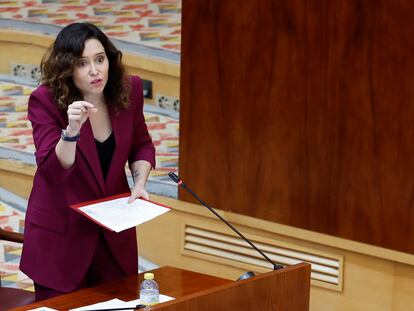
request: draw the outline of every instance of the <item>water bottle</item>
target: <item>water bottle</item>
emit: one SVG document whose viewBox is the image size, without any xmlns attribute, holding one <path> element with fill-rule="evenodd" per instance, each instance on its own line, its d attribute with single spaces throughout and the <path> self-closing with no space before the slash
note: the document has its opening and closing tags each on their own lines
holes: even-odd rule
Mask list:
<svg viewBox="0 0 414 311">
<path fill-rule="evenodd" d="M 159 303 L 159 289 L 158 285 L 154 279 L 154 274 L 152 273 L 145 273 L 144 276 L 144 280 L 141 284 L 140 287 L 140 303 L 147 306 L 155 305 L 155 304 Z"/>
</svg>

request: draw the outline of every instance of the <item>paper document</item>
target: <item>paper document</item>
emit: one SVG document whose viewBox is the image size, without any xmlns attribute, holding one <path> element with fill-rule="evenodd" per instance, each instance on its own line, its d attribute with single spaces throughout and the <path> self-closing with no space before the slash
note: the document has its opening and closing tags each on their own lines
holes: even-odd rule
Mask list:
<svg viewBox="0 0 414 311">
<path fill-rule="evenodd" d="M 159 303 L 168 302 L 166 301 L 174 300 L 175 298 L 165 295 L 161 294 L 159 296 Z M 140 299 L 136 299 L 138 300 L 129 301 L 128 303 L 131 303 L 137 305 L 141 304 Z"/>
<path fill-rule="evenodd" d="M 133 311 L 135 306 L 136 306 L 141 304 L 139 299 L 127 302 L 123 301 L 119 299 L 112 299 L 107 301 L 95 304 L 77 308 L 76 309 L 72 309 L 69 311 L 84 311 L 91 310 L 104 309 L 108 310 L 120 308 L 132 308 L 129 310 Z M 168 296 L 160 294 L 159 297 L 159 301 L 160 303 L 172 300 L 175 298 Z"/>
<path fill-rule="evenodd" d="M 158 203 L 142 199 L 136 199 L 133 203 L 129 204 L 127 202 L 130 194 L 122 194 L 100 200 L 81 203 L 82 204 L 72 205 L 71 207 L 102 226 L 112 231 L 119 232 L 136 226 L 170 211 L 170 208 Z"/>
<path fill-rule="evenodd" d="M 131 307 L 130 311 L 133 311 L 136 304 L 132 303 L 128 303 L 119 299 L 114 299 L 94 304 L 69 310 L 72 311 L 83 311 L 90 310 L 105 309 L 109 310 L 117 308 L 126 308 Z"/>
</svg>

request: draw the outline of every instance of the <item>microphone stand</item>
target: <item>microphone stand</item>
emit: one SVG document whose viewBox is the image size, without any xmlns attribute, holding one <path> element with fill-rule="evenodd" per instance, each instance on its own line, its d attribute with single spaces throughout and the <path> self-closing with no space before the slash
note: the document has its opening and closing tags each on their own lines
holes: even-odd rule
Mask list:
<svg viewBox="0 0 414 311">
<path fill-rule="evenodd" d="M 248 239 L 233 226 L 228 222 L 220 215 L 216 211 L 210 207 L 195 193 L 173 172 L 169 172 L 169 177 L 180 186 L 185 189 L 201 204 L 205 207 L 222 221 L 238 235 L 246 242 L 264 257 L 267 261 L 273 265 L 273 270 L 277 270 L 283 268 L 283 266 L 279 264 L 275 264 L 270 258 L 259 249 Z M 250 271 L 240 277 L 238 280 L 245 279 L 256 275 Z"/>
</svg>

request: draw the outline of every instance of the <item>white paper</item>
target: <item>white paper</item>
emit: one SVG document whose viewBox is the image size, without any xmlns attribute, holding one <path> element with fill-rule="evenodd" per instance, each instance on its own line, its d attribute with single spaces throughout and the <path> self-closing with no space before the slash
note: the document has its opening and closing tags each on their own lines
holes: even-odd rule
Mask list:
<svg viewBox="0 0 414 311">
<path fill-rule="evenodd" d="M 130 311 L 133 311 L 136 304 L 126 302 L 116 298 L 117 299 L 112 299 L 107 301 L 94 304 L 77 308 L 73 309 L 70 310 L 73 311 L 82 311 L 100 309 L 105 309 L 120 308 L 131 307 Z"/>
<path fill-rule="evenodd" d="M 46 307 L 38 307 L 38 308 L 27 310 L 30 311 L 58 311 L 58 310 Z"/>
<path fill-rule="evenodd" d="M 174 300 L 175 298 L 165 295 L 161 294 L 159 296 L 159 303 L 168 302 L 166 301 Z M 129 301 L 128 303 L 131 303 L 137 305 L 141 304 L 140 299 L 136 299 L 138 300 Z"/>
<path fill-rule="evenodd" d="M 132 301 L 126 302 L 119 299 L 112 299 L 107 301 L 90 305 L 81 307 L 74 309 L 69 310 L 72 311 L 83 311 L 99 309 L 105 309 L 126 308 L 131 307 L 130 311 L 133 311 L 136 306 L 140 304 L 141 304 L 140 299 L 137 299 Z M 159 297 L 159 301 L 160 303 L 172 300 L 175 298 L 168 296 L 160 294 Z"/>
<path fill-rule="evenodd" d="M 128 197 L 116 199 L 102 202 L 84 206 L 78 209 L 83 212 L 103 225 L 116 232 L 120 232 L 129 228 L 131 228 L 143 223 L 170 211 L 170 209 L 151 202 L 140 199 L 136 199 L 133 203 L 129 204 L 127 203 Z"/>
</svg>

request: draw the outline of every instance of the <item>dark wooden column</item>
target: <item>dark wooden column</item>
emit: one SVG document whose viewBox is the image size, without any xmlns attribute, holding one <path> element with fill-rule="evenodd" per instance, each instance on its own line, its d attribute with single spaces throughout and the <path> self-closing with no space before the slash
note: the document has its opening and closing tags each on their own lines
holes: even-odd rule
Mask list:
<svg viewBox="0 0 414 311">
<path fill-rule="evenodd" d="M 294 1 L 264 0 L 225 1 L 221 0 L 183 0 L 181 81 L 180 152 L 180 174 L 183 180 L 208 203 L 216 208 L 407 252 L 414 252 L 414 2 L 398 0 L 298 0 Z M 180 190 L 180 199 L 191 201 L 190 195 Z"/>
</svg>

